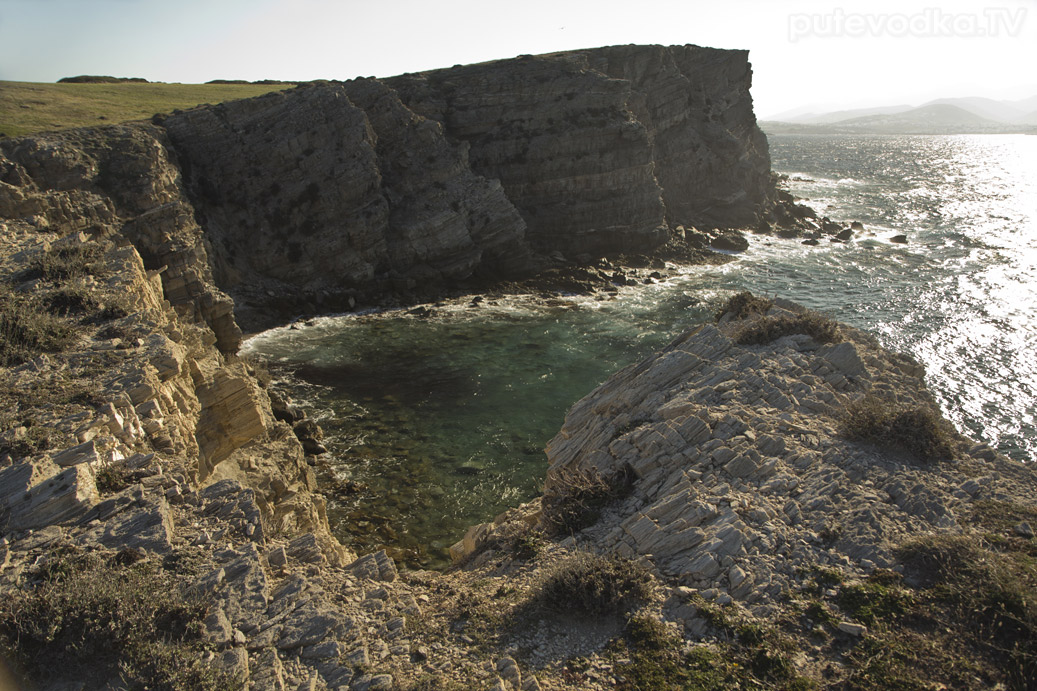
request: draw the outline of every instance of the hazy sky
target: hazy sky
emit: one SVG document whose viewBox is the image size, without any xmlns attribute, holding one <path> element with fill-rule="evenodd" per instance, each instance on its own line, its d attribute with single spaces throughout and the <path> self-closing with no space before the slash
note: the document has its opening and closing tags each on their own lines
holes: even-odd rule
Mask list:
<svg viewBox="0 0 1037 691">
<path fill-rule="evenodd" d="M 692 44 L 749 50 L 754 69 L 753 95 L 760 118 L 807 105 L 819 109 L 905 103 L 916 105 L 936 97 L 977 95 L 998 98 L 1022 98 L 1037 95 L 1037 0 L 943 2 L 907 0 L 829 3 L 816 0 L 642 0 L 576 0 L 521 0 L 514 2 L 451 0 L 0 0 L 0 80 L 53 82 L 62 77 L 86 74 L 142 77 L 152 81 L 202 82 L 217 78 L 305 80 L 382 76 L 518 55 L 626 43 Z"/>
</svg>

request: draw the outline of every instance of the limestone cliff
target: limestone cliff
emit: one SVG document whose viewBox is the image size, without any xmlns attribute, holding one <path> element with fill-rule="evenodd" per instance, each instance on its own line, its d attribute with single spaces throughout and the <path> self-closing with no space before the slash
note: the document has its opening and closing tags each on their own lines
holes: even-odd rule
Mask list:
<svg viewBox="0 0 1037 691">
<path fill-rule="evenodd" d="M 464 148 L 448 143 L 439 124 L 413 114 L 381 82 L 357 82 L 310 87 L 173 115 L 163 120 L 184 172 L 187 189 L 213 250 L 215 276 L 219 284 L 252 305 L 286 300 L 298 312 L 304 305 L 343 309 L 354 295 L 406 290 L 420 281 L 468 278 L 478 271 L 512 272 L 528 267 L 528 251 L 523 242 L 524 224 L 498 184 L 472 173 Z"/>
<path fill-rule="evenodd" d="M 86 551 L 118 569 L 141 559 L 204 602 L 204 663 L 256 688 L 393 688 L 430 677 L 472 688 L 536 688 L 608 688 L 627 673 L 610 642 L 623 618 L 595 621 L 587 632 L 527 606 L 552 570 L 576 547 L 632 557 L 650 565 L 653 592 L 640 613 L 673 624 L 689 644 L 725 638 L 706 601 L 780 619 L 781 599 L 805 568 L 824 567 L 857 579 L 896 565 L 894 544 L 917 531 L 964 532 L 968 516 L 990 499 L 1031 510 L 1033 477 L 981 445 L 966 450 L 962 462 L 926 467 L 845 439 L 837 429 L 840 412 L 864 393 L 878 391 L 910 401 L 926 399 L 918 366 L 846 328 L 842 344 L 824 346 L 796 333 L 765 346 L 737 345 L 732 316 L 682 337 L 663 352 L 619 374 L 575 406 L 550 447 L 546 500 L 565 493 L 573 473 L 632 473 L 630 491 L 592 523 L 528 559 L 506 549 L 513 537 L 535 544 L 542 502 L 470 532 L 458 551 L 483 550 L 464 573 L 399 575 L 385 552 L 356 557 L 332 537 L 313 473 L 292 427 L 276 417 L 259 368 L 237 357 L 243 314 L 251 326 L 272 323 L 298 310 L 339 309 L 367 296 L 478 277 L 496 278 L 531 270 L 556 251 L 576 260 L 608 252 L 653 250 L 677 224 L 745 228 L 770 219 L 775 197 L 765 144 L 752 116 L 747 53 L 692 47 L 622 46 L 511 60 L 388 79 L 310 85 L 289 92 L 157 117 L 153 121 L 0 140 L 0 486 L 0 591 L 28 598 L 53 559 Z M 93 670 L 97 687 L 128 685 L 122 664 Z M 489 635 L 479 627 L 480 606 L 511 623 Z M 83 682 L 73 664 L 55 671 L 55 684 Z"/>
<path fill-rule="evenodd" d="M 679 224 L 728 227 L 755 227 L 765 214 L 773 193 L 766 139 L 756 125 L 749 90 L 752 75 L 746 51 L 728 51 L 688 46 L 616 46 L 605 48 L 519 58 L 398 77 L 389 81 L 409 107 L 445 125 L 448 136 L 469 143 L 472 166 L 479 173 L 502 181 L 508 196 L 527 220 L 530 243 L 539 251 L 561 250 L 566 256 L 624 251 L 649 251 L 669 239 L 669 229 Z"/>
<path fill-rule="evenodd" d="M 749 92 L 751 74 L 746 52 L 694 47 L 623 46 L 508 60 L 387 79 L 315 84 L 255 99 L 199 108 L 156 119 L 167 132 L 199 224 L 204 228 L 216 283 L 239 300 L 239 317 L 269 324 L 263 313 L 341 309 L 372 295 L 407 292 L 475 276 L 504 278 L 540 267 L 535 255 L 555 252 L 584 261 L 605 253 L 650 252 L 667 241 L 676 225 L 756 228 L 770 216 L 775 197 L 765 138 L 755 124 Z"/>
</svg>

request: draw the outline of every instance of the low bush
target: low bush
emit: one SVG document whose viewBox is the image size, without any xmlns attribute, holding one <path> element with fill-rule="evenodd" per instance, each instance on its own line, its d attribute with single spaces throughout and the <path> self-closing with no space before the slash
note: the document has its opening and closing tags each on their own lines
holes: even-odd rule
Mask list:
<svg viewBox="0 0 1037 691">
<path fill-rule="evenodd" d="M 633 485 L 635 475 L 631 468 L 627 466 L 610 474 L 603 474 L 595 470 L 587 471 L 581 470 L 561 471 L 551 491 L 545 491 L 542 502 L 543 517 L 553 534 L 569 534 L 577 532 L 595 523 L 606 506 L 628 495 Z"/>
<path fill-rule="evenodd" d="M 835 343 L 841 340 L 838 322 L 815 312 L 807 312 L 800 314 L 760 318 L 742 329 L 734 339 L 741 345 L 765 345 L 787 335 L 804 334 L 809 336 L 819 343 Z"/>
<path fill-rule="evenodd" d="M 125 461 L 102 462 L 96 474 L 95 481 L 98 492 L 103 495 L 112 494 L 116 493 L 124 489 L 130 485 L 129 470 L 126 465 Z"/>
<path fill-rule="evenodd" d="M 19 278 L 25 280 L 41 279 L 58 282 L 93 274 L 97 271 L 97 262 L 102 253 L 100 247 L 96 245 L 84 244 L 86 245 L 64 245 L 50 249 L 36 258 Z"/>
<path fill-rule="evenodd" d="M 603 556 L 579 550 L 552 565 L 536 588 L 533 601 L 547 610 L 578 614 L 598 615 L 612 613 L 620 613 L 635 603 L 646 600 L 650 595 L 651 574 L 643 565 L 614 555 Z"/>
<path fill-rule="evenodd" d="M 64 321 L 43 309 L 34 300 L 5 291 L 0 291 L 0 365 L 7 366 L 17 365 L 29 360 L 42 352 L 52 352 L 61 350 L 71 342 L 73 335 L 71 327 Z"/>
<path fill-rule="evenodd" d="M 98 688 L 106 681 L 118 677 L 123 688 L 160 690 L 237 688 L 239 682 L 203 660 L 206 649 L 203 621 L 207 608 L 200 602 L 184 596 L 165 574 L 146 562 L 125 566 L 105 563 L 98 555 L 65 550 L 36 568 L 34 585 L 9 593 L 0 604 L 0 647 L 35 682 L 72 678 L 87 682 L 87 687 Z"/>
<path fill-rule="evenodd" d="M 918 459 L 927 462 L 954 457 L 953 431 L 949 424 L 933 408 L 926 406 L 900 406 L 875 396 L 869 395 L 847 407 L 843 422 L 843 432 L 846 437 L 908 451 Z"/>
<path fill-rule="evenodd" d="M 69 284 L 48 293 L 43 299 L 43 303 L 49 312 L 61 316 L 67 316 L 79 314 L 95 309 L 99 306 L 97 302 L 87 289 L 81 286 Z"/>
<path fill-rule="evenodd" d="M 714 318 L 718 320 L 728 313 L 732 313 L 735 319 L 742 320 L 754 315 L 764 315 L 773 305 L 773 300 L 759 297 L 750 292 L 746 291 L 732 296 L 716 314 Z"/>
</svg>

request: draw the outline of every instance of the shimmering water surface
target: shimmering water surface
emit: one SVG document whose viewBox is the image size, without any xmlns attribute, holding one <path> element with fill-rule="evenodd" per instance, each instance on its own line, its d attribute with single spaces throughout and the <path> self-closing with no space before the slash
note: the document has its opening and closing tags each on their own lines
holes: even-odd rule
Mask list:
<svg viewBox="0 0 1037 691">
<path fill-rule="evenodd" d="M 741 289 L 786 297 L 876 333 L 887 346 L 910 353 L 927 365 L 930 384 L 947 415 L 964 431 L 1019 459 L 1033 460 L 1037 445 L 1037 136 L 812 136 L 770 136 L 773 168 L 790 176 L 791 191 L 831 218 L 862 221 L 867 229 L 851 243 L 805 247 L 798 242 L 759 237 L 737 261 L 718 267 L 694 267 L 667 283 L 624 288 L 615 300 L 576 299 L 574 305 L 545 306 L 513 301 L 437 310 L 432 319 L 355 317 L 323 318 L 295 328 L 274 329 L 249 340 L 245 348 L 294 369 L 299 381 L 292 392 L 324 426 L 331 454 L 324 485 L 353 480 L 352 493 L 338 492 L 330 502 L 328 514 L 343 540 L 363 550 L 384 546 L 413 566 L 442 566 L 446 550 L 469 526 L 536 495 L 546 467 L 543 445 L 559 429 L 567 409 L 612 372 L 647 355 L 684 330 L 708 318 L 722 299 Z M 894 234 L 907 234 L 909 245 L 888 243 Z"/>
</svg>

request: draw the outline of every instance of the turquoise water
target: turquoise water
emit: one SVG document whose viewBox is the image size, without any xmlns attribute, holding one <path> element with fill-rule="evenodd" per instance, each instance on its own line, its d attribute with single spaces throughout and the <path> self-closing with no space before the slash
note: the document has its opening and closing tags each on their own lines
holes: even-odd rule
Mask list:
<svg viewBox="0 0 1037 691">
<path fill-rule="evenodd" d="M 341 539 L 361 550 L 385 547 L 411 566 L 442 566 L 446 549 L 470 526 L 537 495 L 546 465 L 542 447 L 557 432 L 568 408 L 614 371 L 651 353 L 682 331 L 708 318 L 723 299 L 739 289 L 784 296 L 876 333 L 886 345 L 912 353 L 927 365 L 930 383 L 947 415 L 963 430 L 1019 459 L 1034 459 L 1037 436 L 1037 360 L 1037 137 L 1013 136 L 929 137 L 873 136 L 820 137 L 785 135 L 770 137 L 774 169 L 789 174 L 792 191 L 832 218 L 862 220 L 867 230 L 848 245 L 803 246 L 799 242 L 759 237 L 739 260 L 719 267 L 693 267 L 667 283 L 622 288 L 616 299 L 574 298 L 565 305 L 516 300 L 437 309 L 431 318 L 396 315 L 327 318 L 260 334 L 245 346 L 296 372 L 293 395 L 302 400 L 328 433 L 329 467 L 322 469 L 326 486 L 352 479 L 352 491 L 331 495 L 328 513 Z M 889 244 L 889 236 L 907 233 L 909 245 Z"/>
<path fill-rule="evenodd" d="M 385 546 L 412 565 L 442 566 L 446 549 L 471 525 L 538 495 L 547 463 L 542 448 L 560 427 L 569 407 L 613 372 L 664 345 L 671 336 L 705 319 L 707 307 L 698 298 L 659 284 L 607 303 L 585 298 L 573 304 L 549 306 L 521 302 L 437 310 L 431 318 L 386 315 L 364 318 L 322 318 L 297 328 L 275 330 L 251 341 L 249 347 L 275 362 L 290 365 L 296 376 L 291 395 L 308 403 L 328 436 L 327 445 L 335 459 L 335 479 L 359 481 L 367 487 L 353 496 L 332 497 L 328 513 L 350 541 L 365 549 Z"/>
</svg>

